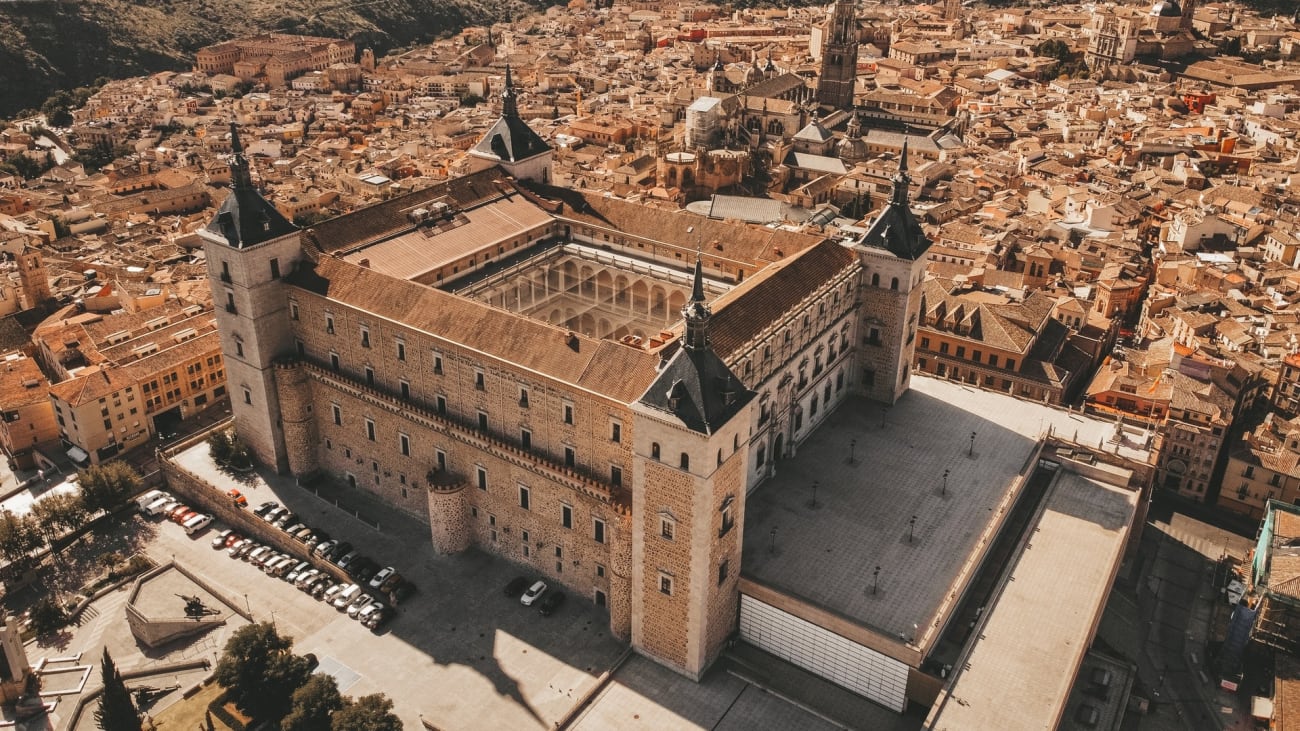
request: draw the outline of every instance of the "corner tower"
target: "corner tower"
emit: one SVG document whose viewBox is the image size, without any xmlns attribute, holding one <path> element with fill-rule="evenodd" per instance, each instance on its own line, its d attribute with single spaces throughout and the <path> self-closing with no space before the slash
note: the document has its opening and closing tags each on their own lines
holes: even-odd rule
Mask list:
<svg viewBox="0 0 1300 731">
<path fill-rule="evenodd" d="M 876 216 L 865 233 L 853 246 L 862 263 L 861 302 L 859 329 L 861 339 L 859 364 L 862 369 L 857 388 L 872 400 L 893 404 L 910 387 L 910 367 L 915 349 L 915 337 L 922 308 L 922 283 L 931 244 L 910 208 L 909 193 L 910 177 L 907 171 L 907 145 L 905 141 L 900 157 L 899 169 L 893 180 L 894 187 L 890 201 Z"/>
<path fill-rule="evenodd" d="M 504 87 L 501 96 L 502 114 L 469 152 L 470 157 L 476 160 L 473 173 L 498 164 L 515 179 L 547 184 L 551 183 L 552 148 L 520 118 L 518 111 L 518 100 L 513 88 L 511 67 L 506 65 Z"/>
<path fill-rule="evenodd" d="M 694 679 L 701 677 L 736 626 L 748 451 L 745 447 L 754 397 L 712 349 L 709 337 L 711 311 L 704 297 L 702 261 L 697 258 L 692 298 L 682 309 L 686 329 L 677 350 L 667 359 L 653 383 L 635 404 L 632 531 L 632 645 L 636 650 Z"/>
<path fill-rule="evenodd" d="M 858 39 L 855 9 L 852 0 L 835 0 L 823 34 L 824 41 L 821 51 L 821 66 L 817 90 L 817 103 L 839 109 L 847 109 L 853 107 L 858 61 Z"/>
<path fill-rule="evenodd" d="M 230 191 L 213 220 L 198 232 L 204 246 L 217 323 L 220 331 L 228 386 L 237 432 L 261 462 L 284 472 L 288 467 L 274 367 L 276 359 L 293 354 L 293 340 L 281 276 L 290 273 L 302 254 L 296 227 L 267 202 L 252 184 L 250 168 L 235 124 L 231 124 L 232 159 Z"/>
</svg>

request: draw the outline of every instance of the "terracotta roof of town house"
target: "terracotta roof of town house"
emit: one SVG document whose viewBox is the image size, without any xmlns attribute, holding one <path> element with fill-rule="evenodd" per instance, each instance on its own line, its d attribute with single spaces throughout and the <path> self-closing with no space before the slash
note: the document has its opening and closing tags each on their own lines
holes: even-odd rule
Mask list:
<svg viewBox="0 0 1300 731">
<path fill-rule="evenodd" d="M 7 411 L 34 404 L 48 401 L 48 382 L 35 360 L 27 357 L 0 360 L 0 410 Z"/>
<path fill-rule="evenodd" d="M 331 257 L 321 257 L 314 265 L 304 266 L 285 279 L 289 284 L 401 324 L 462 345 L 485 354 L 624 403 L 634 402 L 654 379 L 659 359 L 656 355 L 609 341 L 602 341 L 430 287 L 398 279 Z"/>
<path fill-rule="evenodd" d="M 108 396 L 134 384 L 120 369 L 112 368 L 105 369 L 96 368 L 87 373 L 80 374 L 69 380 L 52 385 L 49 391 L 50 395 L 66 403 L 75 408 Z"/>
<path fill-rule="evenodd" d="M 32 344 L 31 339 L 16 317 L 10 315 L 0 319 L 0 354 L 27 347 Z"/>
<path fill-rule="evenodd" d="M 1275 689 L 1273 727 L 1274 731 L 1300 731 L 1300 659 L 1291 656 L 1279 654 L 1276 660 L 1276 684 Z"/>
<path fill-rule="evenodd" d="M 854 266 L 857 260 L 852 251 L 834 241 L 826 240 L 786 260 L 771 265 L 712 302 L 714 313 L 710 327 L 710 335 L 715 351 L 725 360 L 732 359 L 736 351 L 845 269 Z"/>
</svg>

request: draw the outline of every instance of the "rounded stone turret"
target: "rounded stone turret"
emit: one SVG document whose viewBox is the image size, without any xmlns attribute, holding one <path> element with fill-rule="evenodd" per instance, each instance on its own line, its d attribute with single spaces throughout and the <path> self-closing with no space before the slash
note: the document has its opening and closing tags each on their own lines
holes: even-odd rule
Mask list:
<svg viewBox="0 0 1300 731">
<path fill-rule="evenodd" d="M 434 473 L 428 489 L 428 509 L 432 543 L 435 550 L 441 554 L 454 554 L 465 550 L 471 545 L 471 535 L 468 518 L 468 509 L 465 490 L 466 483 L 459 480 L 437 479 L 441 476 L 450 477 L 444 473 Z"/>
<path fill-rule="evenodd" d="M 289 470 L 293 475 L 304 475 L 315 471 L 320 467 L 317 447 L 319 440 L 315 420 L 311 412 L 311 387 L 307 372 L 297 360 L 276 362 L 275 382 L 281 409 L 281 421 Z"/>
</svg>

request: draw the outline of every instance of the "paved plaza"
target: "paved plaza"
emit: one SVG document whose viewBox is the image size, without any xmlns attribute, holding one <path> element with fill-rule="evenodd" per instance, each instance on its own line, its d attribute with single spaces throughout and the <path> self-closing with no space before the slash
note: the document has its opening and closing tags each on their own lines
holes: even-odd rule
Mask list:
<svg viewBox="0 0 1300 731">
<path fill-rule="evenodd" d="M 755 581 L 789 593 L 889 635 L 920 639 L 933 625 L 944 601 L 959 594 L 973 567 L 965 563 L 1008 508 L 1014 481 L 1030 472 L 1036 443 L 1050 431 L 1064 438 L 1137 457 L 1146 450 L 1142 434 L 1127 434 L 1117 443 L 1115 423 L 939 379 L 914 376 L 911 390 L 891 408 L 853 397 L 839 406 L 791 458 L 777 464 L 777 474 L 748 497 L 745 520 L 744 574 Z"/>
</svg>

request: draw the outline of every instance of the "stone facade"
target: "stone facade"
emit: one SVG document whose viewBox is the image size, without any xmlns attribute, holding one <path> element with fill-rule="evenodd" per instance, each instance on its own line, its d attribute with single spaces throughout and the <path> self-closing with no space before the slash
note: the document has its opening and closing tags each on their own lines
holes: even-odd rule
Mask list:
<svg viewBox="0 0 1300 731">
<path fill-rule="evenodd" d="M 859 388 L 868 398 L 889 404 L 894 403 L 910 387 L 910 365 L 914 357 L 916 332 L 922 308 L 922 284 L 926 263 L 925 259 L 910 260 L 898 258 L 883 250 L 857 247 L 862 261 L 861 290 L 863 313 L 860 327 L 861 339 L 858 349 L 862 370 Z"/>
</svg>

